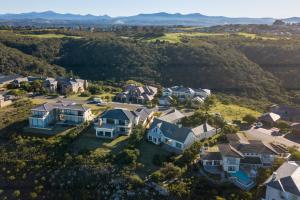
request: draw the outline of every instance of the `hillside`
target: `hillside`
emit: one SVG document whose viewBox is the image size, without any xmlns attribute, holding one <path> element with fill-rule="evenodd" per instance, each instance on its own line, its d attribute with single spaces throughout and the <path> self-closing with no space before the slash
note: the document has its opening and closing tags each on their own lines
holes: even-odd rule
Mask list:
<svg viewBox="0 0 300 200">
<path fill-rule="evenodd" d="M 257 39 L 243 35 L 234 35 L 225 37 L 219 34 L 211 36 L 199 34 L 195 37 L 186 38 L 186 37 L 179 38 L 180 43 L 172 43 L 154 40 L 148 41 L 119 37 L 112 33 L 101 33 L 89 34 L 77 31 L 76 37 L 70 36 L 75 32 L 57 32 L 61 36 L 51 38 L 49 32 L 46 38 L 40 36 L 36 37 L 32 34 L 26 35 L 25 33 L 7 34 L 3 31 L 0 35 L 0 52 L 4 52 L 2 57 L 2 62 L 7 63 L 11 72 L 21 72 L 25 74 L 49 74 L 54 76 L 64 73 L 64 68 L 83 78 L 94 80 L 115 80 L 115 81 L 132 79 L 144 82 L 160 84 L 164 86 L 181 85 L 196 87 L 210 88 L 215 91 L 256 98 L 266 97 L 271 100 L 277 102 L 286 96 L 286 89 L 300 89 L 292 78 L 296 79 L 295 73 L 298 69 L 297 40 L 288 42 L 284 40 L 273 40 Z M 289 65 L 294 68 L 290 71 L 286 70 Z M 287 58 L 292 52 L 295 56 Z M 64 33 L 69 37 L 61 37 Z"/>
</svg>

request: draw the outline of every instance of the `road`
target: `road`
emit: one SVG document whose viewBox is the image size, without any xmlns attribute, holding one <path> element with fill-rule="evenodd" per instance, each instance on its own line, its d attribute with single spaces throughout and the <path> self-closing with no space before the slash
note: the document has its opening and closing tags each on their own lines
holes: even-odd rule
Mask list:
<svg viewBox="0 0 300 200">
<path fill-rule="evenodd" d="M 285 145 L 289 147 L 297 146 L 300 151 L 300 144 L 289 140 L 282 136 L 277 136 L 271 135 L 270 131 L 267 130 L 262 128 L 256 129 L 253 126 L 252 128 L 246 131 L 245 130 L 246 135 L 251 136 L 249 137 L 255 139 L 270 143 L 273 142 L 277 142 Z"/>
<path fill-rule="evenodd" d="M 72 101 L 77 103 L 78 104 L 86 104 L 89 102 L 86 100 L 81 100 L 75 99 L 77 100 L 66 98 L 59 98 L 61 97 L 53 98 L 45 96 L 37 96 L 32 99 L 41 100 L 39 101 L 44 102 L 42 101 L 52 103 L 59 101 L 58 100 Z M 143 106 L 144 105 L 134 104 L 125 103 L 113 102 L 108 102 L 107 105 L 111 107 L 118 108 L 124 108 L 130 110 L 136 110 L 138 108 Z"/>
</svg>

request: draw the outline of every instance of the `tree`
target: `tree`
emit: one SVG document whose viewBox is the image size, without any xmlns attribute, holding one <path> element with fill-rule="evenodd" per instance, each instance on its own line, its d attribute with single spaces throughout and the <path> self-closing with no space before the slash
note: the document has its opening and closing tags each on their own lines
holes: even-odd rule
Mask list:
<svg viewBox="0 0 300 200">
<path fill-rule="evenodd" d="M 212 95 L 212 96 L 207 97 L 204 101 L 203 106 L 204 109 L 207 113 L 211 108 L 212 107 L 216 104 L 216 97 Z"/>
<path fill-rule="evenodd" d="M 290 160 L 296 161 L 300 161 L 300 151 L 297 150 L 297 148 L 289 148 L 289 151 L 291 155 Z"/>
<path fill-rule="evenodd" d="M 13 195 L 15 198 L 19 198 L 21 194 L 21 193 L 19 190 L 15 190 L 13 193 Z"/>
<path fill-rule="evenodd" d="M 168 180 L 178 178 L 180 175 L 181 177 L 182 172 L 181 168 L 176 166 L 172 163 L 165 163 L 164 167 L 160 169 L 160 173 L 164 176 L 164 180 Z"/>
<path fill-rule="evenodd" d="M 117 162 L 115 163 L 127 165 L 128 164 L 135 164 L 140 154 L 139 150 L 137 149 L 125 149 L 117 155 L 115 161 Z"/>
<path fill-rule="evenodd" d="M 231 125 L 228 124 L 224 126 L 222 130 L 223 133 L 226 134 L 234 134 L 238 132 L 239 131 L 238 127 Z"/>
<path fill-rule="evenodd" d="M 290 126 L 287 122 L 281 121 L 279 121 L 276 125 L 276 127 L 280 129 L 280 132 L 287 133 L 290 131 Z"/>
<path fill-rule="evenodd" d="M 250 114 L 248 114 L 243 117 L 243 121 L 248 122 L 246 123 L 250 125 L 257 121 L 257 118 L 254 116 Z"/>
<path fill-rule="evenodd" d="M 144 131 L 145 131 L 143 127 L 141 125 L 137 125 L 139 126 L 134 127 L 132 131 L 132 135 L 131 133 L 129 140 L 129 144 L 134 146 L 138 146 L 142 140 L 144 135 Z"/>
<path fill-rule="evenodd" d="M 183 165 L 187 165 L 191 163 L 199 156 L 200 150 L 202 146 L 202 143 L 200 142 L 196 142 L 189 147 L 189 148 L 184 151 L 180 160 L 180 163 Z"/>
</svg>

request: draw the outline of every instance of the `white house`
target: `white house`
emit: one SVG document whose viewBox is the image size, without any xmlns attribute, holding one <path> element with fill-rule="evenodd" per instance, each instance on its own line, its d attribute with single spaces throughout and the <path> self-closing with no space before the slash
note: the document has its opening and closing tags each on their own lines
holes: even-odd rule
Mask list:
<svg viewBox="0 0 300 200">
<path fill-rule="evenodd" d="M 115 108 L 117 109 L 113 109 L 105 111 L 101 114 L 99 118 L 98 123 L 95 124 L 96 137 L 103 138 L 108 138 L 112 139 L 117 137 L 120 135 L 130 135 L 132 131 L 132 128 L 139 123 L 139 116 L 135 114 L 135 112 L 127 110 L 128 109 Z"/>
<path fill-rule="evenodd" d="M 283 199 L 292 200 L 300 200 L 300 162 L 290 161 L 286 162 L 281 166 L 273 174 L 265 183 L 266 187 L 266 192 L 265 199 L 263 200 L 279 200 Z"/>
<path fill-rule="evenodd" d="M 92 120 L 93 116 L 91 112 L 91 109 L 81 105 L 78 105 L 73 102 L 62 101 L 64 102 L 50 103 L 46 103 L 44 104 L 31 109 L 31 115 L 29 118 L 29 126 L 32 128 L 40 129 L 47 128 L 51 128 L 54 124 L 58 123 L 69 124 L 79 124 L 88 121 Z"/>
<path fill-rule="evenodd" d="M 203 99 L 204 99 L 211 95 L 211 90 L 207 89 L 203 89 L 199 88 L 200 89 L 195 89 L 187 87 L 179 86 L 174 86 L 170 88 L 163 88 L 162 95 L 165 96 L 175 96 L 181 101 L 189 100 L 195 97 L 199 97 Z"/>
<path fill-rule="evenodd" d="M 202 125 L 193 129 L 184 127 L 181 126 L 170 122 L 164 121 L 161 119 L 157 119 L 156 117 L 151 125 L 147 134 L 148 141 L 149 141 L 157 145 L 163 144 L 177 152 L 181 152 L 188 148 L 190 146 L 195 142 L 200 140 L 211 136 L 216 133 L 216 130 L 207 124 Z"/>
</svg>

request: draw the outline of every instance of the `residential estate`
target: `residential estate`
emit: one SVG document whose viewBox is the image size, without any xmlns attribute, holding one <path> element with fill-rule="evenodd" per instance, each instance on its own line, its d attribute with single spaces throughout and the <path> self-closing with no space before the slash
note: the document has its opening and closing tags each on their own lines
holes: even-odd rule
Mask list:
<svg viewBox="0 0 300 200">
<path fill-rule="evenodd" d="M 43 86 L 48 93 L 57 93 L 61 94 L 80 93 L 85 91 L 88 87 L 88 82 L 87 80 L 72 78 L 60 77 L 56 78 L 46 77 L 47 78 L 41 77 L 37 77 L 29 76 L 27 77 L 18 77 L 13 80 L 10 81 L 9 84 L 12 84 L 13 87 L 17 88 L 21 87 L 21 83 L 24 82 L 32 83 L 33 82 L 38 80 L 43 82 Z"/>
<path fill-rule="evenodd" d="M 55 103 L 46 103 L 31 109 L 31 115 L 29 118 L 29 127 L 39 129 L 50 129 L 56 124 L 64 124 L 75 125 L 83 123 L 87 121 L 91 121 L 93 118 L 91 111 L 91 109 L 73 102 L 65 101 L 59 101 Z"/>
</svg>

